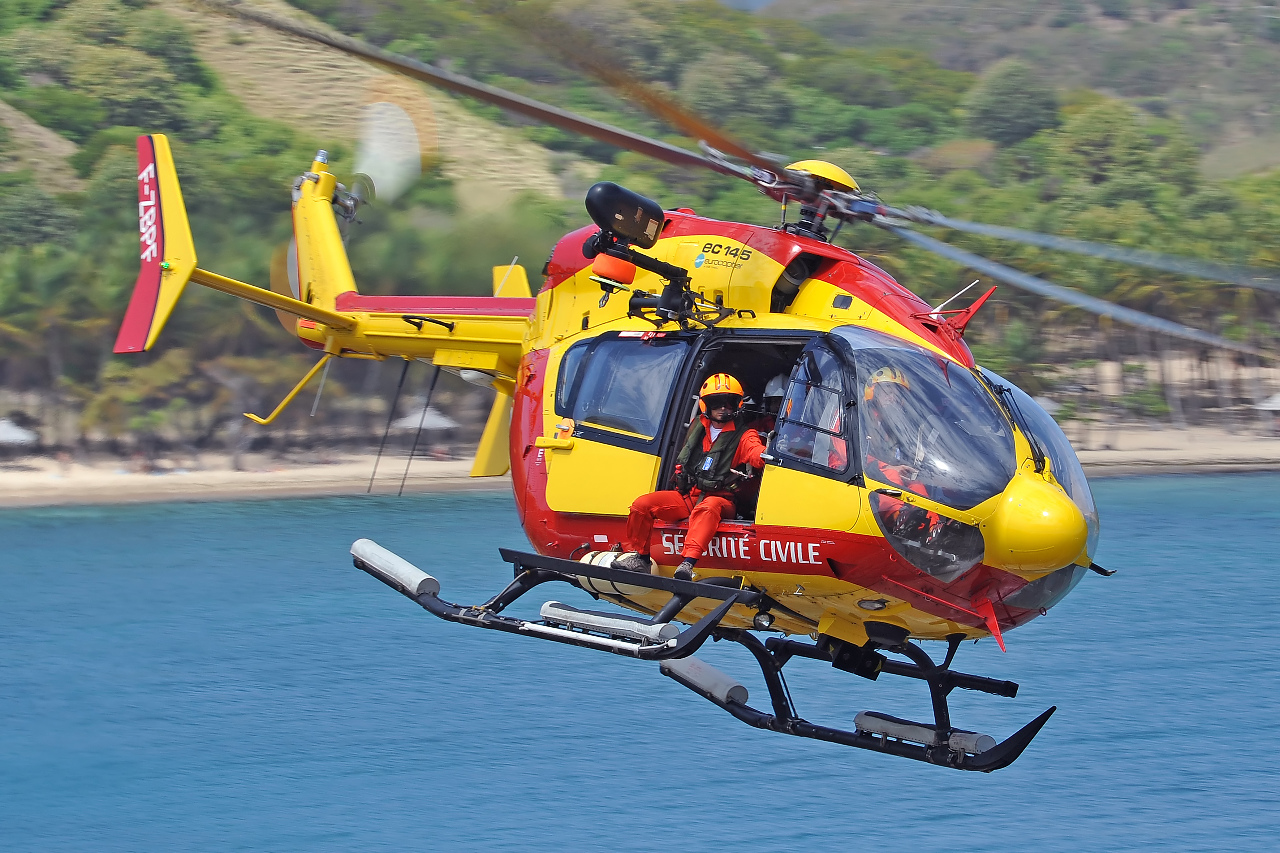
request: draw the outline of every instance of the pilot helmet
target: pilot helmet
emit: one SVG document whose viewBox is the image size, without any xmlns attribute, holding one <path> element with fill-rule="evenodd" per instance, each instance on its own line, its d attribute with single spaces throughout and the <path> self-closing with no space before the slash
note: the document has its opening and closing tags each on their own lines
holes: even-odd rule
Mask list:
<svg viewBox="0 0 1280 853">
<path fill-rule="evenodd" d="M 698 403 L 700 412 L 705 415 L 709 415 L 709 408 L 715 408 L 715 403 L 720 402 L 717 398 L 724 398 L 735 412 L 740 409 L 744 395 L 743 387 L 737 379 L 726 373 L 717 373 L 707 378 L 700 389 Z"/>
<path fill-rule="evenodd" d="M 872 400 L 878 385 L 897 385 L 908 391 L 912 388 L 905 373 L 897 367 L 886 366 L 873 371 L 867 381 L 864 393 L 864 400 L 868 401 Z"/>
</svg>

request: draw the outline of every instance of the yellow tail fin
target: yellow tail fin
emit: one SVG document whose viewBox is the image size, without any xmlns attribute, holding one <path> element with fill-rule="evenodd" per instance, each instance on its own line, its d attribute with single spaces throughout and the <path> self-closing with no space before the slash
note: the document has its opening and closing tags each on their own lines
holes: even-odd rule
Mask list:
<svg viewBox="0 0 1280 853">
<path fill-rule="evenodd" d="M 326 153 L 321 151 L 298 186 L 293 211 L 293 222 L 297 248 L 300 300 L 328 310 L 334 310 L 337 297 L 343 293 L 356 291 L 356 286 L 334 213 L 333 204 L 337 184 L 335 176 L 328 170 Z"/>
<path fill-rule="evenodd" d="M 153 345 L 196 267 L 196 255 L 187 215 L 167 138 L 160 134 L 137 137 L 138 167 L 140 255 L 141 269 L 114 348 L 115 353 L 146 351 Z"/>
</svg>

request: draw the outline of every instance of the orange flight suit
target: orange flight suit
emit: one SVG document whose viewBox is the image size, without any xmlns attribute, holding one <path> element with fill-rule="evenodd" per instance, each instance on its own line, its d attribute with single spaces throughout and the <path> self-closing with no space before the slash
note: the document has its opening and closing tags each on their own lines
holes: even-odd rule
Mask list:
<svg viewBox="0 0 1280 853">
<path fill-rule="evenodd" d="M 640 496 L 630 506 L 624 549 L 648 555 L 652 529 L 655 519 L 674 522 L 689 518 L 688 529 L 681 552 L 681 558 L 696 559 L 702 556 L 722 519 L 733 517 L 735 510 L 733 494 L 727 491 L 704 495 L 696 487 L 687 496 L 673 490 L 658 491 Z M 734 453 L 733 468 L 747 464 L 756 469 L 764 467 L 761 458 L 766 449 L 754 429 L 745 429 Z M 711 423 L 706 416 L 701 416 L 704 429 L 702 453 L 709 452 L 713 443 L 710 431 Z M 738 428 L 733 423 L 724 425 L 724 430 L 732 431 Z"/>
</svg>

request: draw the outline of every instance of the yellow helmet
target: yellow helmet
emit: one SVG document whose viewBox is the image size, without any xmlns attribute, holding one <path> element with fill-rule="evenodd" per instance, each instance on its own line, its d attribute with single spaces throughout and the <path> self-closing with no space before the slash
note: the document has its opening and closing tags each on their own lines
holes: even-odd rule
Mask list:
<svg viewBox="0 0 1280 853">
<path fill-rule="evenodd" d="M 802 160 L 791 164 L 786 168 L 789 170 L 808 173 L 814 177 L 824 180 L 838 188 L 858 192 L 860 188 L 856 181 L 843 169 L 829 162 L 818 160 Z"/>
<path fill-rule="evenodd" d="M 867 382 L 863 399 L 868 401 L 873 398 L 876 385 L 882 383 L 890 383 L 898 385 L 909 391 L 911 387 L 905 372 L 895 367 L 887 366 L 878 369 L 872 373 Z"/>
<path fill-rule="evenodd" d="M 716 396 L 737 396 L 737 402 L 736 408 L 740 405 L 744 394 L 743 387 L 737 379 L 726 373 L 717 373 L 707 378 L 701 387 L 699 394 L 699 409 L 702 414 L 707 414 L 706 398 Z"/>
</svg>

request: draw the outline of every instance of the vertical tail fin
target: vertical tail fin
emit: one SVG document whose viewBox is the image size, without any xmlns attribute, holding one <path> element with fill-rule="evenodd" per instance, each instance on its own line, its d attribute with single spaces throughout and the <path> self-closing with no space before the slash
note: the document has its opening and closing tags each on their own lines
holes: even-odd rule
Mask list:
<svg viewBox="0 0 1280 853">
<path fill-rule="evenodd" d="M 137 141 L 139 201 L 138 205 L 141 269 L 114 347 L 116 353 L 143 352 L 152 346 L 169 317 L 197 263 L 192 236 L 168 140 L 163 134 L 139 136 Z"/>
<path fill-rule="evenodd" d="M 320 151 L 310 169 L 298 185 L 293 208 L 293 221 L 299 279 L 298 299 L 333 311 L 339 294 L 357 291 L 334 210 L 334 200 L 337 187 L 336 178 L 328 169 L 326 152 Z"/>
</svg>

